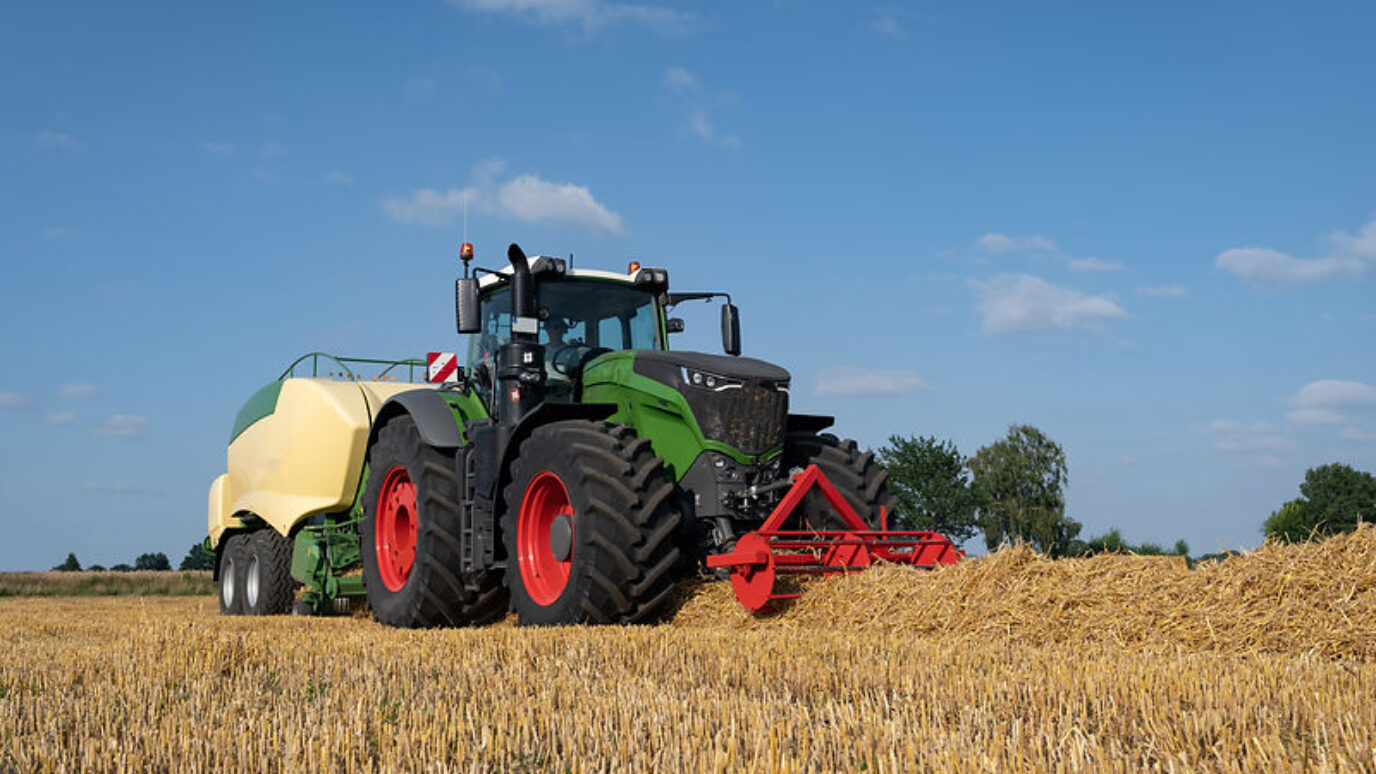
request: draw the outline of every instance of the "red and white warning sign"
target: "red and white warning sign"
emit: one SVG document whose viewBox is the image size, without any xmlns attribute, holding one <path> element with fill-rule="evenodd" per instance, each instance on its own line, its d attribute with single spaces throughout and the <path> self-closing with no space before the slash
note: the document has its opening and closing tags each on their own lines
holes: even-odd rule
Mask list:
<svg viewBox="0 0 1376 774">
<path fill-rule="evenodd" d="M 456 374 L 458 366 L 456 353 L 448 352 L 430 352 L 427 356 L 427 381 L 434 383 L 442 383 L 456 381 Z"/>
</svg>

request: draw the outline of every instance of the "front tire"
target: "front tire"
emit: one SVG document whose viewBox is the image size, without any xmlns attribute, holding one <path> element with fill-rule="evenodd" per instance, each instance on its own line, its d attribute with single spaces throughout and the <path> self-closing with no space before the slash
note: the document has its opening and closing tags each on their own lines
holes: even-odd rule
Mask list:
<svg viewBox="0 0 1376 774">
<path fill-rule="evenodd" d="M 407 628 L 488 623 L 501 617 L 506 609 L 506 596 L 499 573 L 485 571 L 466 579 L 460 572 L 460 497 L 454 451 L 433 447 L 423 442 L 413 418 L 401 414 L 383 425 L 369 451 L 369 474 L 364 493 L 365 514 L 360 545 L 367 598 L 377 622 Z M 479 590 L 470 592 L 464 581 L 475 582 Z"/>
<path fill-rule="evenodd" d="M 888 473 L 875 462 L 873 453 L 861 451 L 855 441 L 849 439 L 841 440 L 830 434 L 792 433 L 787 438 L 784 460 L 786 469 L 816 464 L 870 529 L 880 529 L 882 505 L 891 519 L 896 501 L 887 488 Z M 816 529 L 848 529 L 820 492 L 812 491 L 805 497 L 803 504 L 809 523 Z"/>
<path fill-rule="evenodd" d="M 522 625 L 639 623 L 656 621 L 670 599 L 682 565 L 678 537 L 683 518 L 664 473 L 662 460 L 629 427 L 601 422 L 576 420 L 553 423 L 536 429 L 520 447 L 504 497 L 503 534 L 512 607 Z"/>
</svg>

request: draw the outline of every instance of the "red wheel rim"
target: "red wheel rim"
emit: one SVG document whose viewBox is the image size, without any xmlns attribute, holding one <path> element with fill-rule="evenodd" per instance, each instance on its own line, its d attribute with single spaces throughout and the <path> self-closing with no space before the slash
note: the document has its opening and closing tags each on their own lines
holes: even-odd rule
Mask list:
<svg viewBox="0 0 1376 774">
<path fill-rule="evenodd" d="M 384 585 L 393 592 L 399 591 L 405 586 L 415 561 L 418 526 L 415 485 L 404 467 L 395 465 L 386 475 L 379 494 L 374 540 L 379 572 Z"/>
<path fill-rule="evenodd" d="M 557 517 L 562 515 L 572 519 L 573 511 L 567 491 L 559 477 L 552 472 L 546 471 L 537 475 L 529 485 L 522 500 L 517 525 L 518 564 L 523 585 L 530 598 L 539 605 L 549 605 L 559 598 L 567 585 L 571 567 L 572 550 L 567 560 L 557 560 L 551 546 L 551 529 Z"/>
</svg>

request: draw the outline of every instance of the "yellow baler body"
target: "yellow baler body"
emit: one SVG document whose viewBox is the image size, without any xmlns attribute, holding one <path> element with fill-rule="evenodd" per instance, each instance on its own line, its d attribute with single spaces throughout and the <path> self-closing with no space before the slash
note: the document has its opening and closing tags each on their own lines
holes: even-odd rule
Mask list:
<svg viewBox="0 0 1376 774">
<path fill-rule="evenodd" d="M 274 409 L 241 431 L 227 449 L 227 472 L 216 479 L 210 486 L 208 508 L 209 535 L 212 546 L 217 545 L 226 530 L 244 526 L 242 518 L 252 513 L 284 535 L 289 535 L 297 524 L 313 515 L 344 510 L 352 505 L 361 479 L 370 428 L 378 410 L 388 398 L 403 391 L 433 388 L 423 384 L 338 380 L 322 378 L 290 378 L 283 380 Z"/>
</svg>

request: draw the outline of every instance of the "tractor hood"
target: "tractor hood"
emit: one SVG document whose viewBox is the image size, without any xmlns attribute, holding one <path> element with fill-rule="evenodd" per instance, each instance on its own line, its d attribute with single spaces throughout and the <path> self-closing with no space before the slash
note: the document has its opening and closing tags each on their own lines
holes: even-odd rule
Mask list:
<svg viewBox="0 0 1376 774">
<path fill-rule="evenodd" d="M 770 386 L 781 385 L 786 391 L 791 375 L 786 369 L 758 359 L 710 354 L 706 353 L 650 350 L 636 351 L 635 364 L 636 372 L 662 382 L 672 384 L 672 377 L 676 374 L 681 378 L 685 377 L 700 387 L 704 387 L 707 375 L 718 377 L 717 383 L 707 389 L 729 389 L 728 384 L 738 385 L 748 382 L 768 382 Z M 695 373 L 704 376 L 701 384 L 692 378 Z"/>
<path fill-rule="evenodd" d="M 684 396 L 704 437 L 724 443 L 748 455 L 758 455 L 783 443 L 788 410 L 789 371 L 761 360 L 701 353 L 642 350 L 636 352 L 633 367 L 636 373 L 672 388 Z"/>
</svg>

